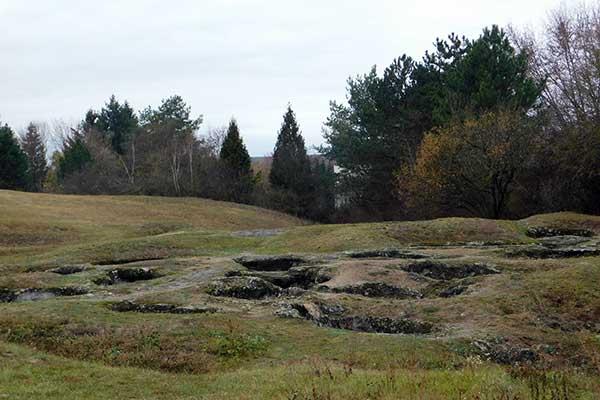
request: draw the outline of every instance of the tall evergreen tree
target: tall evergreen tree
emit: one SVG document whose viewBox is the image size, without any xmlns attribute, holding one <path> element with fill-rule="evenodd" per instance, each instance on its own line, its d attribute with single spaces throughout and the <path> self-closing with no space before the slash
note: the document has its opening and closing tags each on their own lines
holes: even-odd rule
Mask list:
<svg viewBox="0 0 600 400">
<path fill-rule="evenodd" d="M 279 132 L 274 152 L 269 178 L 269 180 L 273 188 L 290 195 L 289 202 L 284 208 L 299 215 L 305 215 L 312 192 L 311 175 L 311 168 L 304 141 L 297 123 L 295 115 L 289 105 L 283 119 L 283 123 Z"/>
<path fill-rule="evenodd" d="M 225 189 L 225 198 L 230 201 L 243 202 L 249 201 L 252 190 L 253 180 L 253 176 L 251 168 L 251 160 L 245 145 L 239 133 L 239 128 L 234 118 L 230 122 L 219 156 L 225 177 L 225 182 L 223 182 Z"/>
<path fill-rule="evenodd" d="M 27 157 L 28 163 L 28 173 L 30 180 L 30 190 L 36 192 L 41 192 L 43 189 L 43 184 L 48 171 L 48 166 L 46 156 L 46 146 L 39 127 L 35 123 L 30 123 L 21 139 L 21 145 L 23 150 Z"/>
<path fill-rule="evenodd" d="M 62 156 L 59 160 L 58 173 L 59 180 L 64 180 L 65 177 L 72 173 L 81 172 L 85 166 L 92 162 L 92 158 L 91 154 L 86 146 L 84 137 L 79 131 L 73 131 L 72 135 L 68 137 L 63 143 Z"/>
<path fill-rule="evenodd" d="M 331 102 L 331 114 L 325 124 L 325 139 L 328 145 L 320 150 L 341 167 L 339 190 L 350 199 L 352 205 L 362 209 L 374 219 L 389 219 L 398 217 L 402 212 L 401 204 L 397 200 L 394 175 L 399 166 L 414 159 L 422 136 L 423 124 L 429 124 L 426 112 L 422 113 L 413 104 L 428 104 L 423 88 L 417 85 L 412 77 L 416 65 L 410 57 L 403 57 L 393 62 L 385 71 L 383 77 L 379 77 L 375 67 L 367 74 L 348 80 L 348 105 Z M 425 81 L 428 76 L 421 71 L 421 80 Z"/>
<path fill-rule="evenodd" d="M 306 189 L 307 178 L 310 174 L 310 164 L 306 149 L 304 140 L 302 136 L 293 111 L 289 105 L 283 119 L 283 123 L 279 132 L 273 155 L 273 157 L 269 180 L 274 187 L 299 193 Z"/>
<path fill-rule="evenodd" d="M 478 39 L 466 42 L 465 50 L 446 67 L 442 95 L 443 100 L 439 106 L 446 109 L 440 111 L 446 114 L 448 123 L 451 117 L 462 119 L 471 116 L 477 117 L 489 112 L 495 112 L 501 110 L 511 110 L 526 112 L 536 105 L 540 98 L 544 85 L 543 81 L 531 78 L 529 52 L 519 52 L 514 48 L 505 32 L 495 25 L 490 28 L 486 28 Z"/>
<path fill-rule="evenodd" d="M 161 157 L 166 161 L 162 167 L 171 181 L 175 194 L 180 195 L 185 193 L 189 194 L 195 191 L 194 183 L 196 180 L 194 154 L 199 142 L 195 134 L 202 122 L 202 115 L 194 119 L 191 115 L 191 107 L 185 103 L 181 96 L 174 95 L 169 98 L 163 99 L 161 105 L 156 109 L 148 107 L 140 113 L 141 134 L 152 142 L 161 143 L 162 148 L 160 149 Z"/>
<path fill-rule="evenodd" d="M 109 141 L 113 150 L 119 154 L 124 154 L 126 144 L 133 132 L 138 126 L 138 119 L 134 111 L 126 101 L 121 105 L 113 94 L 100 112 L 89 110 L 84 121 L 84 127 L 95 129 L 101 132 Z"/>
<path fill-rule="evenodd" d="M 27 162 L 27 158 L 19 145 L 18 141 L 11 128 L 7 125 L 0 125 L 0 189 L 25 189 L 28 185 Z"/>
</svg>

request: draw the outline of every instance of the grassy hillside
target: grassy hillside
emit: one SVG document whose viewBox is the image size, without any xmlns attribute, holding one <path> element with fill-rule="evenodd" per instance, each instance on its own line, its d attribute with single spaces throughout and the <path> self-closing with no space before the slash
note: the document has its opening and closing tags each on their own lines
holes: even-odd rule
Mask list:
<svg viewBox="0 0 600 400">
<path fill-rule="evenodd" d="M 600 218 L 570 213 L 540 215 L 518 221 L 448 218 L 429 221 L 334 225 L 309 224 L 285 215 L 245 206 L 195 199 L 64 196 L 0 191 L 0 330 L 0 398 L 108 399 L 118 397 L 141 399 L 440 399 L 499 400 L 594 399 L 600 397 L 600 256 L 594 253 L 546 258 L 509 255 L 510 250 L 535 249 L 599 249 Z M 254 273 L 234 260 L 241 254 L 291 254 L 304 256 L 307 271 L 318 270 L 324 278 L 302 290 L 254 299 L 212 295 L 208 287 L 225 276 Z M 431 333 L 386 334 L 330 327 L 322 321 L 281 317 L 277 312 L 283 305 L 295 303 L 315 307 L 321 303 L 333 310 L 341 309 L 344 316 L 416 321 L 432 325 Z M 489 266 L 493 273 L 443 279 L 405 269 L 419 262 L 432 262 L 445 273 L 464 266 Z M 200 314 L 119 312 L 111 307 L 124 301 L 142 304 L 213 309 Z M 2 301 L 5 294 L 28 290 L 47 291 L 58 288 L 83 288 L 88 294 Z M 158 272 L 153 279 L 105 284 L 98 281 L 117 269 L 136 271 L 142 267 Z M 396 297 L 349 291 L 348 286 L 363 285 L 391 285 L 419 296 Z M 582 237 L 532 238 L 526 232 L 532 228 L 589 229 Z M 412 254 L 406 258 L 380 257 L 352 258 L 343 251 L 394 248 Z M 66 275 L 59 274 L 49 268 L 82 263 L 80 271 Z M 262 277 L 291 277 L 285 271 L 264 272 Z M 476 344 L 482 341 L 492 350 L 482 351 Z M 446 296 L 444 292 L 458 287 L 461 291 Z"/>
<path fill-rule="evenodd" d="M 507 221 L 470 218 L 445 218 L 428 221 L 371 223 L 334 225 L 313 225 L 288 215 L 254 207 L 202 199 L 135 196 L 73 196 L 0 191 L 0 207 L 3 213 L 0 223 L 0 267 L 15 266 L 31 268 L 47 268 L 68 263 L 106 263 L 166 258 L 216 255 L 233 255 L 241 253 L 270 254 L 295 253 L 328 253 L 352 250 L 404 246 L 435 246 L 475 244 L 522 244 L 534 242 L 525 234 L 527 228 L 539 226 L 552 227 L 578 227 L 600 232 L 600 218 L 569 213 L 548 214 L 535 216 L 519 221 Z"/>
<path fill-rule="evenodd" d="M 195 198 L 170 198 L 139 196 L 86 196 L 39 194 L 0 190 L 0 208 L 2 215 L 0 222 L 0 266 L 3 258 L 6 262 L 18 255 L 39 255 L 54 254 L 62 249 L 67 254 L 72 247 L 82 246 L 99 245 L 110 243 L 124 243 L 142 238 L 150 238 L 167 233 L 190 232 L 236 231 L 258 229 L 285 228 L 304 224 L 301 220 L 287 215 L 255 207 Z"/>
<path fill-rule="evenodd" d="M 13 265 L 30 267 L 59 265 L 65 263 L 93 263 L 154 258 L 236 254 L 242 252 L 269 254 L 290 253 L 322 253 L 383 247 L 480 243 L 495 244 L 532 242 L 524 233 L 528 226 L 578 226 L 600 231 L 600 217 L 590 217 L 569 213 L 540 215 L 521 221 L 499 221 L 479 219 L 447 218 L 429 221 L 335 225 L 311 225 L 291 216 L 254 207 L 201 199 L 134 196 L 72 196 L 0 191 L 0 206 L 4 212 L 0 223 L 0 266 Z M 282 230 L 273 235 L 236 234 L 232 232 L 275 228 Z"/>
<path fill-rule="evenodd" d="M 280 400 L 299 399 L 389 399 L 419 399 L 436 400 L 459 399 L 561 399 L 547 394 L 551 392 L 542 389 L 539 397 L 532 396 L 532 387 L 524 380 L 519 380 L 499 366 L 474 364 L 464 369 L 433 369 L 425 372 L 414 368 L 381 370 L 353 368 L 316 359 L 311 362 L 282 365 L 264 365 L 251 369 L 207 375 L 169 374 L 136 368 L 118 367 L 108 367 L 100 364 L 74 361 L 28 350 L 22 347 L 0 343 L 0 367 L 0 395 L 12 399 L 78 400 L 83 398 L 92 400 L 121 398 L 136 399 L 209 399 L 213 400 L 246 399 Z M 584 389 L 571 393 L 573 399 L 594 399 L 594 384 L 586 381 L 586 377 L 575 373 L 569 376 L 569 382 L 575 382 Z"/>
<path fill-rule="evenodd" d="M 4 212 L 0 227 L 4 244 L 26 245 L 49 244 L 74 240 L 76 235 L 90 239 L 111 238 L 112 234 L 121 237 L 136 237 L 187 229 L 222 230 L 230 231 L 263 228 L 280 228 L 302 224 L 300 220 L 287 215 L 255 207 L 195 198 L 173 198 L 138 196 L 87 196 L 39 194 L 0 190 L 0 206 Z"/>
</svg>

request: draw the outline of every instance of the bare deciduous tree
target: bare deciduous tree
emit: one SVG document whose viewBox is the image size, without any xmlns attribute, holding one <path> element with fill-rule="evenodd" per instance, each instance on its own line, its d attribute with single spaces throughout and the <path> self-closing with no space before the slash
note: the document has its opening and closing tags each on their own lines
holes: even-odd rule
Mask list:
<svg viewBox="0 0 600 400">
<path fill-rule="evenodd" d="M 544 170 L 551 171 L 545 192 L 549 193 L 551 198 L 547 199 L 550 210 L 570 208 L 593 213 L 600 213 L 600 2 L 594 5 L 564 6 L 550 14 L 541 35 L 536 35 L 531 32 L 513 33 L 514 40 L 522 48 L 528 49 L 532 54 L 532 72 L 538 77 L 547 80 L 543 96 L 548 123 L 545 129 L 546 142 L 544 155 L 539 158 L 545 165 Z"/>
<path fill-rule="evenodd" d="M 562 127 L 569 127 L 575 124 L 581 126 L 600 122 L 600 5 L 594 6 L 581 5 L 573 8 L 563 7 L 551 13 L 540 36 L 531 31 L 519 32 L 512 30 L 513 40 L 522 48 L 531 52 L 532 71 L 538 78 L 547 80 L 543 95 L 545 103 L 550 109 L 554 123 Z"/>
</svg>

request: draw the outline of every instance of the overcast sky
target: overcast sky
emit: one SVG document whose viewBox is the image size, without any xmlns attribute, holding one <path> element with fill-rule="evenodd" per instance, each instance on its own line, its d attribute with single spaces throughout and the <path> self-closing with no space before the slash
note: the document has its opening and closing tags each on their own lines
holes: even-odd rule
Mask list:
<svg viewBox="0 0 600 400">
<path fill-rule="evenodd" d="M 555 0 L 470 0 L 466 1 L 340 0 L 272 0 L 177 0 L 173 1 L 127 0 L 84 1 L 80 0 L 0 0 L 0 83 L 0 119 L 19 131 L 30 121 L 80 120 L 89 108 L 100 109 L 112 93 L 139 110 L 148 105 L 157 106 L 162 98 L 179 93 L 190 106 L 195 115 L 204 114 L 203 131 L 226 124 L 232 116 L 236 117 L 251 155 L 262 155 L 271 153 L 287 102 L 291 103 L 309 147 L 321 143 L 321 126 L 328 115 L 330 99 L 345 100 L 346 77 L 366 73 L 374 63 L 382 69 L 403 53 L 419 58 L 435 39 L 453 32 L 470 37 L 478 36 L 482 28 L 491 24 L 538 25 L 548 11 L 562 4 Z"/>
</svg>

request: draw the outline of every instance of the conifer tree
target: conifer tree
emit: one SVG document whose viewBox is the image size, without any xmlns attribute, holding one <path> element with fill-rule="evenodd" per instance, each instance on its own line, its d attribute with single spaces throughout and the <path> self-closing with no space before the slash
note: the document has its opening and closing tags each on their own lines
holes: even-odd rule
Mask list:
<svg viewBox="0 0 600 400">
<path fill-rule="evenodd" d="M 251 160 L 245 145 L 240 135 L 239 128 L 234 118 L 230 122 L 219 156 L 222 165 L 225 178 L 224 185 L 224 196 L 226 200 L 240 202 L 245 202 L 249 201 L 252 190 L 253 182 L 253 176 L 251 168 Z"/>
<path fill-rule="evenodd" d="M 163 99 L 161 105 L 156 109 L 148 107 L 140 112 L 140 124 L 143 126 L 151 124 L 167 126 L 178 135 L 183 136 L 192 134 L 199 128 L 203 121 L 203 116 L 201 115 L 194 119 L 191 114 L 191 107 L 185 102 L 181 96 L 176 95 Z"/>
<path fill-rule="evenodd" d="M 27 158 L 23 152 L 11 128 L 6 124 L 0 127 L 0 189 L 24 189 L 28 186 L 27 162 Z"/>
<path fill-rule="evenodd" d="M 63 144 L 62 157 L 59 161 L 58 174 L 59 179 L 62 180 L 68 175 L 75 172 L 81 172 L 87 164 L 92 163 L 92 156 L 85 144 L 84 136 L 79 131 L 73 131 L 73 134 L 66 139 Z"/>
<path fill-rule="evenodd" d="M 119 154 L 124 154 L 126 144 L 135 130 L 138 126 L 138 119 L 132 107 L 131 108 L 126 100 L 123 104 L 119 103 L 113 94 L 100 112 L 89 110 L 84 121 L 84 128 L 89 129 L 89 128 L 96 129 L 104 135 L 110 143 L 113 150 Z"/>
<path fill-rule="evenodd" d="M 36 192 L 41 192 L 43 189 L 43 184 L 47 174 L 48 170 L 46 155 L 46 147 L 42 135 L 38 126 L 33 123 L 30 123 L 21 139 L 21 144 L 28 161 L 28 173 L 30 180 L 30 190 Z"/>
<path fill-rule="evenodd" d="M 273 157 L 269 180 L 274 189 L 284 192 L 290 195 L 286 201 L 288 204 L 282 205 L 284 209 L 299 215 L 306 215 L 307 207 L 312 191 L 310 162 L 307 153 L 304 140 L 302 136 L 293 111 L 289 105 L 284 117 L 284 120 L 278 135 Z"/>
<path fill-rule="evenodd" d="M 310 174 L 310 165 L 303 137 L 302 136 L 293 111 L 289 105 L 279 132 L 273 156 L 272 164 L 269 178 L 270 182 L 274 187 L 286 190 L 291 190 L 295 192 L 302 192 Z"/>
</svg>

